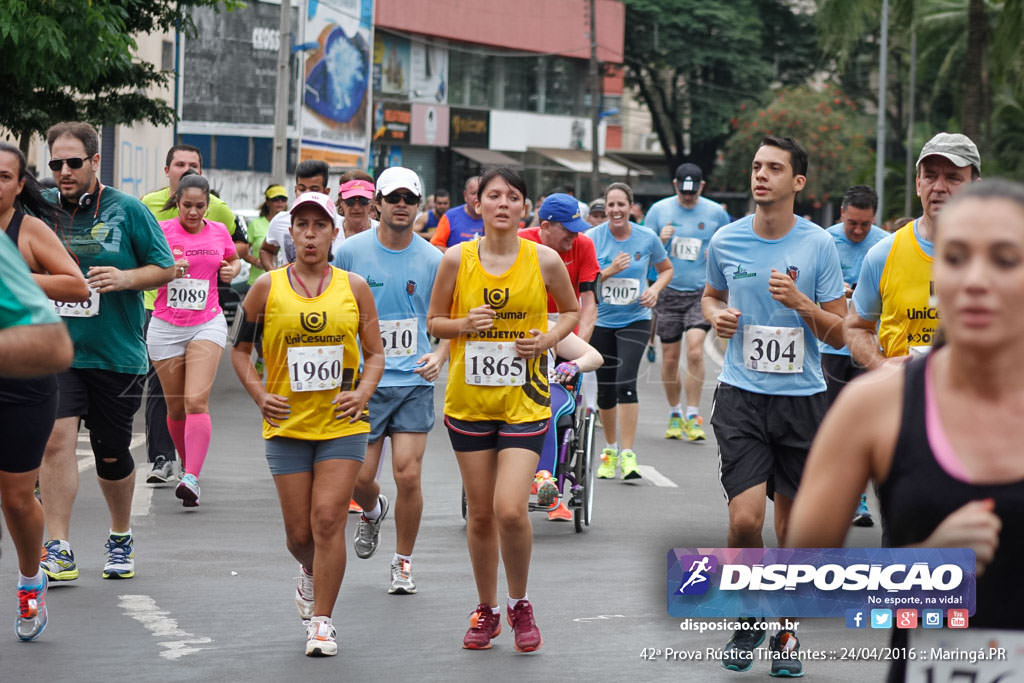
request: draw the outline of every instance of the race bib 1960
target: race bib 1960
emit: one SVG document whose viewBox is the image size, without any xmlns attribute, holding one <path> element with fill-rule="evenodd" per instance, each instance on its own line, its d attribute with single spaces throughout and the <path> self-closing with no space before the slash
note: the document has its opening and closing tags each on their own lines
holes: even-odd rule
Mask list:
<svg viewBox="0 0 1024 683">
<path fill-rule="evenodd" d="M 602 280 L 601 285 L 601 296 L 604 303 L 615 305 L 628 305 L 634 303 L 638 298 L 641 292 L 640 285 L 640 280 L 636 278 L 616 278 L 614 277 Z"/>
<path fill-rule="evenodd" d="M 479 386 L 517 386 L 525 384 L 526 361 L 516 354 L 514 342 L 467 342 L 465 348 L 465 380 L 467 384 Z"/>
<path fill-rule="evenodd" d="M 206 306 L 209 288 L 209 281 L 204 279 L 178 278 L 167 283 L 167 304 L 169 308 L 184 310 L 204 310 Z"/>
<path fill-rule="evenodd" d="M 390 357 L 405 357 L 413 355 L 417 352 L 418 321 L 414 318 L 397 320 L 379 320 L 379 324 L 385 356 Z"/>
<path fill-rule="evenodd" d="M 745 325 L 743 347 L 744 366 L 755 371 L 770 373 L 802 373 L 804 356 L 804 333 L 801 327 L 783 327 L 752 325 Z"/>
<path fill-rule="evenodd" d="M 90 289 L 90 295 L 88 300 L 81 302 L 67 302 L 52 300 L 55 312 L 60 316 L 65 317 L 93 317 L 98 315 L 100 311 L 100 293 L 96 290 Z"/>
<path fill-rule="evenodd" d="M 922 627 L 908 632 L 908 646 L 905 652 L 897 653 L 907 661 L 905 681 L 912 683 L 1020 683 L 1024 680 L 1024 633 L 1016 631 L 967 628 L 949 624 L 955 620 L 940 609 L 931 609 L 918 616 Z M 934 624 L 924 622 L 934 616 Z"/>
<path fill-rule="evenodd" d="M 343 346 L 323 346 L 289 347 L 287 351 L 288 370 L 291 390 L 296 392 L 316 391 L 339 388 L 343 372 Z"/>
<path fill-rule="evenodd" d="M 675 237 L 671 240 L 670 247 L 670 253 L 672 257 L 681 260 L 694 261 L 698 259 L 702 242 L 700 239 L 687 237 Z"/>
</svg>

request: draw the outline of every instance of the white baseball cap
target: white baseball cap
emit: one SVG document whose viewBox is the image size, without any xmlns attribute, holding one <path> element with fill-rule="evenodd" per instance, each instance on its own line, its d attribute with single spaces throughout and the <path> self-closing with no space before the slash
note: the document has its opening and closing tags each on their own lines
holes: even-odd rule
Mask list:
<svg viewBox="0 0 1024 683">
<path fill-rule="evenodd" d="M 317 206 L 326 213 L 333 221 L 337 215 L 336 208 L 330 197 L 326 194 L 315 192 L 308 192 L 298 196 L 293 203 L 289 211 L 290 214 L 294 215 L 295 211 L 300 207 L 308 204 Z"/>
<path fill-rule="evenodd" d="M 405 189 L 411 191 L 418 197 L 423 197 L 422 187 L 417 172 L 404 167 L 391 167 L 386 169 L 381 173 L 376 182 L 376 189 L 383 197 L 397 190 Z"/>
</svg>

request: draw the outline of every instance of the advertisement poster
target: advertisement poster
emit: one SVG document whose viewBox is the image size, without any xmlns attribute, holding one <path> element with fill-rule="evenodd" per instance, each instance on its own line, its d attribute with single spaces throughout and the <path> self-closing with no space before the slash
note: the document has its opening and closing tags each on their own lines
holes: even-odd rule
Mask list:
<svg viewBox="0 0 1024 683">
<path fill-rule="evenodd" d="M 402 103 L 379 101 L 375 103 L 373 142 L 399 142 L 408 143 L 410 138 L 411 111 L 409 103 Z"/>
<path fill-rule="evenodd" d="M 444 105 L 431 105 L 420 103 L 413 103 L 411 110 L 411 143 L 417 145 L 447 147 L 449 143 L 449 107 Z"/>
<path fill-rule="evenodd" d="M 406 39 L 382 33 L 376 33 L 374 38 L 373 85 L 380 93 L 407 96 L 410 88 L 410 42 Z"/>
<path fill-rule="evenodd" d="M 373 0 L 308 0 L 303 21 L 304 44 L 315 47 L 306 53 L 302 96 L 300 160 L 321 159 L 333 166 L 363 166 L 368 149 L 372 92 L 371 83 L 371 60 Z"/>
<path fill-rule="evenodd" d="M 444 104 L 447 100 L 448 78 L 448 51 L 445 45 L 420 42 L 414 42 L 411 46 L 411 79 L 410 100 L 416 102 L 426 102 L 438 104 Z"/>
</svg>

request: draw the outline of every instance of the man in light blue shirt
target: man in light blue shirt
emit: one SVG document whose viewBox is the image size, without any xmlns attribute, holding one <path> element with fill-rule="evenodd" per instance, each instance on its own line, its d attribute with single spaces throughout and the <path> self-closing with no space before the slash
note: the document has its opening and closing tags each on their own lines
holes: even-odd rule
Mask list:
<svg viewBox="0 0 1024 683">
<path fill-rule="evenodd" d="M 865 256 L 874 245 L 889 235 L 886 231 L 873 224 L 878 202 L 877 195 L 871 186 L 858 185 L 849 188 L 845 193 L 841 206 L 841 221 L 826 230 L 834 239 L 840 257 L 846 298 L 852 298 Z M 828 406 L 832 405 L 842 388 L 865 370 L 854 362 L 846 345 L 837 350 L 823 342 L 819 342 L 822 355 L 822 366 L 827 386 Z M 856 526 L 873 527 L 873 520 L 867 504 L 866 494 L 862 496 L 852 522 Z"/>
<path fill-rule="evenodd" d="M 667 251 L 673 267 L 673 278 L 661 294 L 655 307 L 655 331 L 661 339 L 662 355 L 661 376 L 670 410 L 669 424 L 664 438 L 682 439 L 684 434 L 692 442 L 706 439 L 699 413 L 699 400 L 704 381 L 703 347 L 706 333 L 710 326 L 702 314 L 700 302 L 706 280 L 707 269 L 706 262 L 707 248 L 713 233 L 732 221 L 721 205 L 701 196 L 705 184 L 700 167 L 691 163 L 684 163 L 677 168 L 673 184 L 677 194 L 657 201 L 646 214 L 645 225 L 658 234 Z M 680 399 L 683 388 L 679 373 L 681 347 L 684 339 L 687 357 L 685 386 L 686 402 L 685 421 Z"/>
<path fill-rule="evenodd" d="M 818 226 L 793 214 L 795 196 L 806 185 L 807 153 L 794 139 L 769 136 L 762 140 L 752 163 L 751 184 L 756 212 L 721 229 L 713 236 L 708 252 L 708 280 L 702 301 L 703 312 L 720 338 L 729 340 L 711 421 L 719 447 L 721 483 L 729 500 L 728 547 L 763 548 L 762 529 L 765 516 L 765 496 L 773 498 L 776 536 L 785 545 L 786 526 L 810 445 L 827 406 L 817 339 L 839 348 L 843 345 L 842 320 L 847 310 L 839 258 L 833 239 Z M 755 628 L 737 630 L 724 649 L 723 667 L 744 672 L 752 666 L 753 652 L 765 636 Z M 772 658 L 772 676 L 802 676 L 800 659 Z M 785 629 L 771 639 L 769 648 L 775 653 L 800 647 L 794 632 Z"/>
<path fill-rule="evenodd" d="M 356 555 L 366 560 L 377 551 L 381 526 L 389 508 L 389 501 L 381 492 L 376 477 L 385 436 L 391 436 L 393 472 L 397 490 L 395 505 L 396 550 L 391 563 L 390 594 L 411 594 L 417 592 L 411 571 L 411 557 L 422 515 L 421 466 L 428 434 L 434 423 L 434 383 L 449 353 L 447 340 L 434 350 L 427 335 L 426 314 L 442 253 L 414 234 L 413 225 L 423 192 L 418 175 L 408 168 L 396 167 L 385 169 L 377 180 L 375 201 L 380 214 L 379 226 L 346 239 L 337 249 L 333 265 L 361 275 L 369 285 L 376 304 L 386 363 L 385 372 L 369 404 L 371 425 L 366 456 L 355 485 L 354 498 L 363 509 L 354 540 Z"/>
</svg>

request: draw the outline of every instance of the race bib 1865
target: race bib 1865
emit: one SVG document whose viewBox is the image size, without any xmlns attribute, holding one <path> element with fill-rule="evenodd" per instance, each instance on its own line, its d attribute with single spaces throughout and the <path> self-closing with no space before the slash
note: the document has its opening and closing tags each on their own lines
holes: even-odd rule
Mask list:
<svg viewBox="0 0 1024 683">
<path fill-rule="evenodd" d="M 206 306 L 209 288 L 209 281 L 204 279 L 178 278 L 167 283 L 167 304 L 169 308 L 184 310 L 204 310 Z"/>
<path fill-rule="evenodd" d="M 100 293 L 96 290 L 90 289 L 90 295 L 88 300 L 81 302 L 67 302 L 52 300 L 55 312 L 60 316 L 65 317 L 93 317 L 98 315 L 100 311 Z"/>
<path fill-rule="evenodd" d="M 479 386 L 519 386 L 525 384 L 526 367 L 524 359 L 516 354 L 514 342 L 467 342 L 465 348 L 465 380 L 467 384 Z"/>
<path fill-rule="evenodd" d="M 291 390 L 295 392 L 316 391 L 339 388 L 343 372 L 343 346 L 323 346 L 289 347 L 287 351 L 288 370 Z"/>
<path fill-rule="evenodd" d="M 752 325 L 744 325 L 743 351 L 744 365 L 752 370 L 769 373 L 801 373 L 803 369 L 804 351 L 804 333 L 801 327 L 783 327 Z"/>
</svg>

